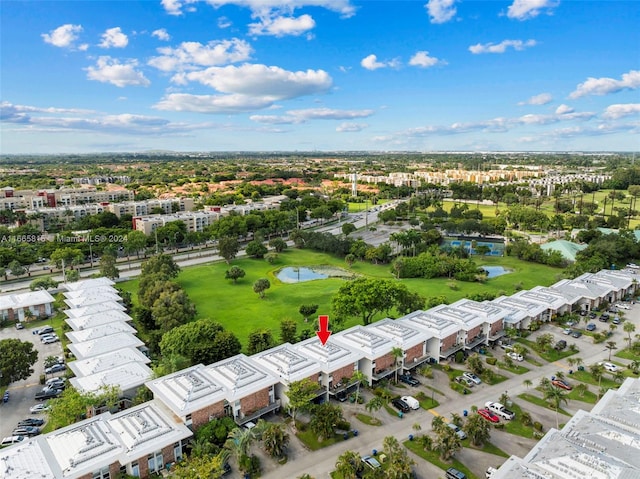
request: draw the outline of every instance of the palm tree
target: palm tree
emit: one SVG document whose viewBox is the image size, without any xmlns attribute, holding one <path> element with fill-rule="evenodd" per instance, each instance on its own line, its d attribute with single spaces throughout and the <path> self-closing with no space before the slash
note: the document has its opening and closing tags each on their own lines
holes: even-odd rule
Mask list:
<svg viewBox="0 0 640 479">
<path fill-rule="evenodd" d="M 355 403 L 358 404 L 360 388 L 361 384 L 362 385 L 368 384 L 368 379 L 363 372 L 358 370 L 354 372 L 354 373 L 350 379 L 350 382 L 356 384 L 356 388 Z"/>
<path fill-rule="evenodd" d="M 611 354 L 614 349 L 617 349 L 617 343 L 614 341 L 607 341 L 606 343 L 606 347 L 609 351 L 608 359 L 610 362 L 611 358 Z"/>
<path fill-rule="evenodd" d="M 529 379 L 525 379 L 524 381 L 523 379 L 523 384 L 527 389 L 531 387 L 533 384 L 531 380 Z"/>
<path fill-rule="evenodd" d="M 229 432 L 227 441 L 225 443 L 225 447 L 235 456 L 237 461 L 239 462 L 241 457 L 246 456 L 248 453 L 255 436 L 253 429 L 237 427 Z"/>
<path fill-rule="evenodd" d="M 590 366 L 590 371 L 593 378 L 598 381 L 598 385 L 599 391 L 601 388 L 601 380 L 604 373 L 604 368 L 602 365 L 598 364 L 593 364 L 595 365 Z M 598 394 L 598 398 L 599 400 L 599 396 Z"/>
<path fill-rule="evenodd" d="M 628 335 L 628 340 L 629 346 L 627 347 L 631 348 L 631 343 L 632 339 L 631 337 L 632 333 L 636 330 L 636 326 L 632 323 L 628 321 L 626 321 L 623 326 L 623 331 L 627 333 Z"/>
<path fill-rule="evenodd" d="M 398 378 L 398 370 L 401 363 L 400 359 L 404 357 L 404 352 L 402 348 L 398 347 L 393 347 L 391 351 L 391 355 L 392 355 L 394 359 L 395 371 L 395 381 L 397 384 Z"/>
<path fill-rule="evenodd" d="M 476 447 L 481 445 L 490 439 L 490 423 L 477 413 L 469 417 L 466 422 L 463 429 L 471 440 L 471 441 Z"/>
<path fill-rule="evenodd" d="M 287 446 L 290 438 L 287 432 L 286 432 L 282 423 L 272 423 L 262 420 L 258 422 L 261 422 L 265 424 L 261 431 L 261 437 L 265 451 L 272 457 L 277 458 L 281 458 L 285 456 Z"/>
<path fill-rule="evenodd" d="M 366 403 L 365 407 L 368 412 L 372 413 L 381 409 L 383 406 L 385 402 L 383 398 L 381 396 L 375 395 Z"/>
<path fill-rule="evenodd" d="M 358 452 L 348 450 L 341 454 L 338 458 L 335 465 L 336 471 L 338 473 L 345 479 L 356 479 L 359 473 L 363 468 L 362 458 Z"/>
<path fill-rule="evenodd" d="M 543 394 L 544 399 L 550 403 L 554 409 L 556 413 L 556 428 L 559 429 L 559 422 L 558 411 L 563 401 L 566 405 L 568 402 L 568 400 L 565 393 L 561 389 L 554 387 L 546 388 Z"/>
<path fill-rule="evenodd" d="M 579 397 L 584 397 L 584 396 L 588 390 L 588 388 L 587 384 L 581 382 L 575 386 L 574 389 L 574 390 L 578 392 Z"/>
</svg>

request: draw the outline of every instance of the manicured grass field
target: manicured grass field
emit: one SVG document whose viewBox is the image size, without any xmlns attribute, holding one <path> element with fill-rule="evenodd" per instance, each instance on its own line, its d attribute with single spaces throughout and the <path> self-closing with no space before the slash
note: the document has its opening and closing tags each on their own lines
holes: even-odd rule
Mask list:
<svg viewBox="0 0 640 479">
<path fill-rule="evenodd" d="M 542 407 L 555 411 L 555 409 L 550 406 L 548 402 L 541 398 L 532 394 L 527 393 L 523 393 L 517 396 L 525 400 Z M 558 412 L 567 416 L 572 416 L 568 412 L 561 408 L 558 408 Z"/>
<path fill-rule="evenodd" d="M 412 441 L 407 441 L 403 442 L 404 446 L 411 451 L 422 458 L 433 464 L 444 471 L 451 467 L 453 467 L 465 473 L 468 479 L 477 479 L 477 477 L 463 464 L 454 458 L 449 462 L 445 462 L 441 460 L 437 452 L 425 450 L 416 439 Z"/>
<path fill-rule="evenodd" d="M 223 261 L 183 268 L 177 280 L 197 306 L 197 317 L 214 319 L 236 334 L 242 344 L 246 345 L 248 334 L 259 328 L 270 329 L 278 341 L 280 320 L 287 318 L 295 320 L 298 324 L 298 331 L 313 327 L 313 320 L 306 324 L 298 311 L 302 304 L 319 304 L 318 314 L 331 314 L 331 299 L 345 280 L 332 278 L 292 284 L 281 283 L 275 276 L 278 270 L 287 266 L 303 266 L 310 267 L 324 265 L 336 266 L 367 277 L 386 279 L 393 279 L 390 265 L 376 265 L 364 262 L 357 262 L 349 269 L 343 260 L 335 256 L 306 250 L 289 249 L 282 253 L 273 265 L 264 260 L 244 258 L 235 260 L 231 263 L 245 270 L 246 276 L 235 283 L 223 278 L 229 266 Z M 426 297 L 443 296 L 450 302 L 482 292 L 497 294 L 514 294 L 517 286 L 527 289 L 539 285 L 551 285 L 561 270 L 531 263 L 527 263 L 511 257 L 497 258 L 484 257 L 475 259 L 478 265 L 500 265 L 513 271 L 513 273 L 490 279 L 484 283 L 473 283 L 457 282 L 457 290 L 452 290 L 448 285 L 450 280 L 442 278 L 428 280 L 422 279 L 401 279 L 410 289 Z M 251 288 L 258 278 L 268 278 L 271 284 L 263 300 Z M 132 293 L 135 301 L 138 281 L 132 280 L 118 284 L 121 288 Z M 359 318 L 350 318 L 343 324 L 346 328 L 360 323 Z M 396 311 L 389 311 L 390 316 L 399 317 Z M 381 319 L 386 316 L 380 313 L 373 320 Z M 330 322 L 330 329 L 337 326 Z"/>
</svg>

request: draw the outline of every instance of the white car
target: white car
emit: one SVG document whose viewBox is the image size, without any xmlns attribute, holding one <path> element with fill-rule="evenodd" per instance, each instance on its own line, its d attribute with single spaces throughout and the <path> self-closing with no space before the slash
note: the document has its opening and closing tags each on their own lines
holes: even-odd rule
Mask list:
<svg viewBox="0 0 640 479">
<path fill-rule="evenodd" d="M 30 408 L 30 413 L 34 414 L 47 411 L 51 408 L 48 407 L 46 403 L 38 403 Z"/>
<path fill-rule="evenodd" d="M 570 328 L 565 328 L 563 331 L 563 332 L 565 335 L 569 335 L 574 331 Z"/>
<path fill-rule="evenodd" d="M 610 372 L 616 372 L 620 369 L 616 365 L 609 362 L 599 362 L 598 365 L 600 365 L 604 367 L 604 369 Z"/>
<path fill-rule="evenodd" d="M 624 303 L 619 303 L 615 305 L 615 306 L 620 309 L 630 310 L 631 308 L 628 304 Z"/>
<path fill-rule="evenodd" d="M 477 385 L 481 384 L 482 382 L 480 378 L 478 376 L 471 372 L 467 372 L 463 373 L 463 375 L 464 377 L 469 379 L 475 383 Z"/>
<path fill-rule="evenodd" d="M 420 408 L 420 404 L 418 400 L 411 396 L 402 396 L 401 399 L 412 409 L 416 410 Z"/>
<path fill-rule="evenodd" d="M 497 474 L 497 469 L 493 467 L 490 466 L 486 471 L 486 479 L 491 479 L 496 472 Z"/>
<path fill-rule="evenodd" d="M 506 355 L 512 359 L 520 362 L 524 360 L 523 356 L 522 355 L 515 352 L 510 352 Z"/>
</svg>

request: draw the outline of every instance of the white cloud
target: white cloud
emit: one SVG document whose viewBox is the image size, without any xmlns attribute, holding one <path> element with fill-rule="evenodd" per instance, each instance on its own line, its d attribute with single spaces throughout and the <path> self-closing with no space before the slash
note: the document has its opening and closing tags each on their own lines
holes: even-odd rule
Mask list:
<svg viewBox="0 0 640 479">
<path fill-rule="evenodd" d="M 372 54 L 362 59 L 360 63 L 362 67 L 368 70 L 374 70 L 382 68 L 394 68 L 399 66 L 399 60 L 395 59 L 388 61 L 383 62 L 379 62 L 375 54 Z"/>
<path fill-rule="evenodd" d="M 428 51 L 418 51 L 413 55 L 409 61 L 409 65 L 416 66 L 424 68 L 428 68 L 440 64 L 445 64 L 447 63 L 434 57 L 430 57 Z"/>
<path fill-rule="evenodd" d="M 497 44 L 490 43 L 473 45 L 468 48 L 470 52 L 474 54 L 493 53 L 504 53 L 510 47 L 516 50 L 520 51 L 526 48 L 535 46 L 537 41 L 530 39 L 525 42 L 521 40 L 505 40 Z"/>
<path fill-rule="evenodd" d="M 282 16 L 270 17 L 262 17 L 259 22 L 249 24 L 249 33 L 252 35 L 269 35 L 279 37 L 290 35 L 293 36 L 299 36 L 313 29 L 316 25 L 314 20 L 309 14 L 305 14 L 298 17 L 286 17 Z"/>
<path fill-rule="evenodd" d="M 277 101 L 326 92 L 332 85 L 332 78 L 324 70 L 288 71 L 278 67 L 255 64 L 245 64 L 240 66 L 213 67 L 203 70 L 176 74 L 171 80 L 178 84 L 186 84 L 191 81 L 208 86 L 223 94 L 219 95 L 194 95 L 179 93 L 172 93 L 161 100 L 155 107 L 162 110 L 183 111 L 191 111 L 207 113 L 237 113 L 258 110 L 271 107 Z"/>
<path fill-rule="evenodd" d="M 98 46 L 102 48 L 109 48 L 113 47 L 118 48 L 122 48 L 126 47 L 128 43 L 128 39 L 127 35 L 122 32 L 120 27 L 115 27 L 106 30 L 102 35 L 102 41 Z"/>
<path fill-rule="evenodd" d="M 78 34 L 83 31 L 82 25 L 65 24 L 47 33 L 41 34 L 41 36 L 46 43 L 62 48 L 74 48 L 74 41 L 78 39 Z"/>
<path fill-rule="evenodd" d="M 557 108 L 555 112 L 558 115 L 564 115 L 569 114 L 574 112 L 574 108 L 571 107 L 565 104 L 560 104 Z"/>
<path fill-rule="evenodd" d="M 601 78 L 588 78 L 585 82 L 578 85 L 575 91 L 568 96 L 573 99 L 589 95 L 598 95 L 600 96 L 628 89 L 633 90 L 640 88 L 640 70 L 632 70 L 623 74 L 620 80 L 605 77 Z"/>
<path fill-rule="evenodd" d="M 155 30 L 150 34 L 153 36 L 163 41 L 169 41 L 170 39 L 171 38 L 166 29 L 162 28 L 160 29 Z"/>
<path fill-rule="evenodd" d="M 146 78 L 142 72 L 135 70 L 138 64 L 136 60 L 131 60 L 121 63 L 118 59 L 114 59 L 108 56 L 102 56 L 97 59 L 96 65 L 86 68 L 88 79 L 112 84 L 119 87 L 132 86 L 146 86 L 150 85 L 150 81 Z"/>
<path fill-rule="evenodd" d="M 513 4 L 508 7 L 507 16 L 512 19 L 525 20 L 533 18 L 539 15 L 544 10 L 549 14 L 551 14 L 552 9 L 559 5 L 559 1 L 555 0 L 514 0 Z"/>
<path fill-rule="evenodd" d="M 640 114 L 640 102 L 635 104 L 615 104 L 608 106 L 602 116 L 607 119 L 616 119 L 637 114 Z"/>
<path fill-rule="evenodd" d="M 296 124 L 303 123 L 309 120 L 336 120 L 360 118 L 365 118 L 374 114 L 374 110 L 344 110 L 323 108 L 290 110 L 283 115 L 254 115 L 249 118 L 253 121 L 271 124 Z"/>
<path fill-rule="evenodd" d="M 548 93 L 543 93 L 530 97 L 527 101 L 523 102 L 519 102 L 518 105 L 544 105 L 550 103 L 553 99 L 552 95 Z"/>
<path fill-rule="evenodd" d="M 356 10 L 349 0 L 202 0 L 215 8 L 218 8 L 225 5 L 234 5 L 249 8 L 254 13 L 271 11 L 292 12 L 296 9 L 308 6 L 325 8 L 339 13 L 344 17 L 350 17 L 354 15 Z M 181 15 L 183 7 L 189 5 L 199 2 L 200 0 L 162 0 L 162 4 L 168 14 L 177 15 Z"/>
<path fill-rule="evenodd" d="M 230 40 L 212 41 L 205 45 L 198 42 L 183 42 L 177 48 L 168 47 L 164 47 L 156 49 L 162 56 L 150 58 L 148 64 L 165 72 L 187 70 L 202 66 L 206 67 L 244 61 L 248 59 L 253 51 L 251 47 L 246 41 L 234 38 Z"/>
<path fill-rule="evenodd" d="M 457 12 L 455 6 L 456 0 L 429 0 L 425 7 L 427 9 L 431 23 L 438 24 L 445 23 L 454 18 Z"/>
<path fill-rule="evenodd" d="M 218 18 L 217 23 L 218 28 L 223 29 L 229 28 L 232 24 L 232 23 L 227 17 L 223 16 Z"/>
<path fill-rule="evenodd" d="M 336 126 L 336 132 L 341 132 L 339 133 L 348 132 L 357 132 L 362 131 L 362 130 L 367 128 L 369 125 L 365 123 L 353 123 L 343 122 L 345 123 L 341 123 L 337 128 Z"/>
</svg>

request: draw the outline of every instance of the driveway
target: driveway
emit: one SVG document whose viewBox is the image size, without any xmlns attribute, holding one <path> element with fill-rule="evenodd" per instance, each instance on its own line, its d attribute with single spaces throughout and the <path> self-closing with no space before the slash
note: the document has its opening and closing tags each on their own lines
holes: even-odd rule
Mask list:
<svg viewBox="0 0 640 479">
<path fill-rule="evenodd" d="M 33 367 L 34 372 L 28 379 L 15 382 L 9 385 L 8 389 L 10 396 L 8 403 L 0 403 L 0 438 L 10 436 L 18 421 L 31 416 L 29 408 L 38 402 L 34 398 L 35 394 L 44 387 L 39 382 L 40 375 L 44 373 L 44 359 L 49 356 L 55 356 L 62 355 L 62 347 L 60 342 L 49 344 L 42 344 L 38 335 L 32 335 L 32 329 L 18 330 L 11 326 L 0 329 L 0 340 L 14 338 L 33 343 L 38 353 L 38 358 Z M 44 326 L 47 321 L 37 321 L 38 326 Z M 40 415 L 43 419 L 47 419 L 45 415 Z"/>
</svg>

